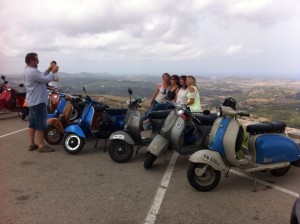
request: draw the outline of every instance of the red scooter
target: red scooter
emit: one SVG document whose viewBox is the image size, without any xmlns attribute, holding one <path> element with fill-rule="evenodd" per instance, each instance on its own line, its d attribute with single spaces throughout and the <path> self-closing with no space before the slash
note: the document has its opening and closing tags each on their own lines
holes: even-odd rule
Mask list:
<svg viewBox="0 0 300 224">
<path fill-rule="evenodd" d="M 18 91 L 17 90 L 16 88 L 11 86 L 12 85 L 8 85 L 8 83 L 5 79 L 7 78 L 5 76 L 1 76 L 1 78 L 3 81 L 3 82 L 0 88 L 2 92 L 1 91 L 0 100 L 0 111 L 3 110 L 7 110 L 15 112 L 19 112 L 18 113 L 20 117 L 22 113 L 23 115 L 24 110 L 26 110 L 23 106 L 25 100 L 26 94 L 26 92 L 22 92 Z M 23 84 L 21 84 L 17 87 L 23 87 Z"/>
</svg>

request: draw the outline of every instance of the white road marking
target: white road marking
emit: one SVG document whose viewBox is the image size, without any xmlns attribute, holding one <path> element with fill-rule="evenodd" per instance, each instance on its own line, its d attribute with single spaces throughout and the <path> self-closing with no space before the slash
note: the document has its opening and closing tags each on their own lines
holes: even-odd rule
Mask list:
<svg viewBox="0 0 300 224">
<path fill-rule="evenodd" d="M 29 128 L 26 128 L 13 132 L 0 136 L 0 138 L 1 138 L 14 134 L 28 129 Z"/>
<path fill-rule="evenodd" d="M 285 193 L 296 197 L 299 197 L 299 193 L 294 192 L 284 188 L 278 186 L 261 180 L 257 179 L 257 183 L 259 183 L 263 185 L 265 185 L 274 189 Z M 254 180 L 254 178 L 248 175 L 238 171 L 234 170 L 230 170 L 230 172 L 239 176 L 252 180 Z"/>
<path fill-rule="evenodd" d="M 178 157 L 178 153 L 176 152 L 174 152 L 172 157 L 167 168 L 165 173 L 162 179 L 160 186 L 159 186 L 153 202 L 148 214 L 147 218 L 146 218 L 144 223 L 147 224 L 154 224 L 155 222 L 156 217 L 158 213 L 166 191 L 170 180 L 172 175 L 173 169 L 175 165 L 176 161 Z"/>
</svg>

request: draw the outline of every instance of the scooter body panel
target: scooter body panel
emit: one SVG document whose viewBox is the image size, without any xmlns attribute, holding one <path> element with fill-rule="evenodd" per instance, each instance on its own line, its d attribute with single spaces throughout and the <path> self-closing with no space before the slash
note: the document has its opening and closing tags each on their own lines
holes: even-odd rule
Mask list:
<svg viewBox="0 0 300 224">
<path fill-rule="evenodd" d="M 228 169 L 227 168 L 227 167 L 223 161 L 222 157 L 219 152 L 214 151 L 207 149 L 202 149 L 204 150 L 200 150 L 194 153 L 190 156 L 189 161 L 193 163 L 198 163 L 207 164 L 211 166 L 216 170 L 220 170 L 219 171 Z"/>
<path fill-rule="evenodd" d="M 255 137 L 255 149 L 256 155 L 254 159 L 254 162 L 263 164 L 268 163 L 274 163 L 286 161 L 291 162 L 298 160 L 300 157 L 300 152 L 299 147 L 296 142 L 286 136 L 282 134 L 263 134 Z"/>
<path fill-rule="evenodd" d="M 74 133 L 81 137 L 85 138 L 87 137 L 85 133 L 81 127 L 77 124 L 72 124 L 68 126 L 67 126 L 64 131 L 66 133 Z"/>
<path fill-rule="evenodd" d="M 130 134 L 122 130 L 114 132 L 110 135 L 109 140 L 121 140 L 131 145 L 135 145 L 135 141 L 133 139 L 130 135 Z"/>
<path fill-rule="evenodd" d="M 169 140 L 161 135 L 159 134 L 160 135 L 156 135 L 154 139 L 151 142 L 147 149 L 147 151 L 148 151 L 155 155 L 155 156 L 159 156 L 162 152 L 168 148 L 169 144 Z"/>
<path fill-rule="evenodd" d="M 225 156 L 225 150 L 223 142 L 224 137 L 228 126 L 231 120 L 231 119 L 227 117 L 223 117 L 223 118 L 217 120 L 213 126 L 213 134 L 211 138 L 210 139 L 209 149 L 215 151 L 219 152 L 222 156 Z"/>
</svg>

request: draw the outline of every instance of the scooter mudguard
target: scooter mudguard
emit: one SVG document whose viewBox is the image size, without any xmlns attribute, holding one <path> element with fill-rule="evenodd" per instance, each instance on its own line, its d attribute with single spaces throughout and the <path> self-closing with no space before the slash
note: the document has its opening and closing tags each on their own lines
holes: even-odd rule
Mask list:
<svg viewBox="0 0 300 224">
<path fill-rule="evenodd" d="M 228 169 L 227 168 L 227 167 L 223 161 L 222 157 L 221 156 L 218 152 L 205 149 L 196 152 L 191 155 L 189 159 L 190 162 L 195 163 L 207 164 L 214 168 L 215 170 L 219 170 L 219 171 Z"/>
<path fill-rule="evenodd" d="M 255 162 L 258 163 L 264 164 L 265 163 L 274 163 L 286 161 L 291 162 L 298 160 L 300 157 L 300 151 L 299 147 L 295 141 L 284 135 L 278 134 L 264 134 L 262 135 L 258 135 L 255 140 L 255 144 L 256 154 Z"/>
<path fill-rule="evenodd" d="M 147 151 L 148 151 L 155 155 L 155 156 L 159 156 L 163 151 L 167 149 L 169 145 L 169 141 L 168 139 L 164 137 L 159 134 L 160 135 L 156 135 L 156 136 L 151 142 L 147 149 Z"/>
<path fill-rule="evenodd" d="M 125 142 L 131 145 L 135 145 L 135 143 L 132 137 L 126 132 L 121 130 L 122 131 L 118 131 L 114 132 L 109 136 L 109 140 L 120 140 Z"/>
<path fill-rule="evenodd" d="M 49 127 L 50 125 L 54 126 L 60 133 L 64 133 L 64 128 L 61 122 L 58 118 L 49 118 L 51 119 L 47 119 L 47 123 Z"/>
<path fill-rule="evenodd" d="M 86 136 L 84 132 L 78 124 L 70 124 L 72 125 L 67 126 L 64 131 L 66 133 L 74 133 L 79 136 L 85 138 L 86 138 Z"/>
</svg>

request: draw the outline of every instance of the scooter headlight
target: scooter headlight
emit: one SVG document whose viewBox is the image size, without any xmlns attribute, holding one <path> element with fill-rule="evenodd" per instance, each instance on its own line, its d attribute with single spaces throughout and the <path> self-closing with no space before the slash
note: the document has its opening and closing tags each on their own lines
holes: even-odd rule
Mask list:
<svg viewBox="0 0 300 224">
<path fill-rule="evenodd" d="M 217 107 L 216 110 L 217 112 L 217 116 L 221 117 L 222 115 L 222 108 L 221 107 Z"/>
</svg>

